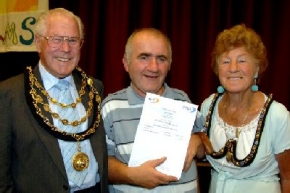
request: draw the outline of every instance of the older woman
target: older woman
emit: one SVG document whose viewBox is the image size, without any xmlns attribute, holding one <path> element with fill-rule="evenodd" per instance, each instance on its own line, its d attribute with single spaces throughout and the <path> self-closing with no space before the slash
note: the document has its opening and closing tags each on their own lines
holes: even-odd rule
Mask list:
<svg viewBox="0 0 290 193">
<path fill-rule="evenodd" d="M 215 73 L 219 78 L 221 86 L 218 87 L 218 93 L 213 94 L 202 103 L 201 107 L 201 111 L 206 121 L 205 128 L 213 147 L 213 153 L 206 156 L 212 167 L 212 177 L 210 185 L 210 192 L 227 193 L 247 192 L 248 193 L 265 192 L 269 193 L 290 192 L 290 171 L 289 167 L 290 159 L 290 115 L 286 108 L 280 103 L 274 100 L 272 95 L 267 95 L 258 90 L 257 81 L 261 74 L 266 70 L 268 63 L 266 55 L 266 49 L 258 34 L 251 29 L 247 28 L 242 24 L 233 27 L 220 33 L 217 38 L 212 55 L 212 67 Z"/>
</svg>

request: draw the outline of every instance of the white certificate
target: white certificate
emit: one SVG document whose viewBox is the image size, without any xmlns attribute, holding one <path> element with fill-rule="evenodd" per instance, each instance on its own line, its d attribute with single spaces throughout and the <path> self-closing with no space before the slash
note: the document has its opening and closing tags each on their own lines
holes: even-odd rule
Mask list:
<svg viewBox="0 0 290 193">
<path fill-rule="evenodd" d="M 198 106 L 190 103 L 166 98 L 158 95 L 147 93 L 146 96 L 140 121 L 137 130 L 131 156 L 128 165 L 132 167 L 138 166 L 149 160 L 156 159 L 163 157 L 167 157 L 166 161 L 156 168 L 160 172 L 177 177 L 179 179 L 181 175 L 190 138 L 197 112 Z"/>
</svg>

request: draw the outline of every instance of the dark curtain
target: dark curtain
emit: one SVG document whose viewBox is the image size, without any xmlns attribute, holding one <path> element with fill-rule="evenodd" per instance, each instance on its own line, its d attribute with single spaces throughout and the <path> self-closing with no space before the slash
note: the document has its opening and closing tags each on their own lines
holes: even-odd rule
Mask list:
<svg viewBox="0 0 290 193">
<path fill-rule="evenodd" d="M 106 95 L 128 86 L 130 81 L 123 67 L 122 60 L 126 40 L 134 29 L 142 27 L 155 27 L 165 32 L 172 41 L 173 55 L 173 61 L 171 70 L 166 80 L 169 85 L 185 91 L 189 96 L 192 102 L 199 105 L 210 94 L 216 91 L 219 81 L 210 69 L 211 57 L 211 52 L 216 37 L 219 32 L 236 24 L 243 23 L 257 31 L 261 36 L 268 50 L 269 66 L 259 85 L 259 89 L 267 94 L 273 93 L 276 100 L 282 103 L 289 109 L 290 105 L 290 82 L 289 75 L 290 67 L 288 63 L 290 59 L 290 1 L 286 0 L 50 0 L 49 4 L 50 8 L 63 7 L 80 16 L 84 23 L 86 32 L 85 43 L 82 49 L 82 54 L 80 65 L 87 73 L 103 81 Z M 23 71 L 26 65 L 35 65 L 39 59 L 36 52 L 10 52 L 0 54 L 1 67 L 0 74 L 0 81 Z"/>
</svg>

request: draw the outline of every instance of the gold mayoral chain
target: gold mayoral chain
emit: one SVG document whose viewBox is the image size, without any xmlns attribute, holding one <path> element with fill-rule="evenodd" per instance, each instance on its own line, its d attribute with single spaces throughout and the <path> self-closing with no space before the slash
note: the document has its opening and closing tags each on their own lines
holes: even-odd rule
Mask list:
<svg viewBox="0 0 290 193">
<path fill-rule="evenodd" d="M 56 99 L 52 98 L 44 88 L 39 82 L 33 73 L 31 66 L 27 67 L 27 68 L 28 73 L 24 75 L 26 75 L 25 84 L 26 88 L 26 96 L 27 102 L 34 116 L 40 125 L 44 128 L 51 134 L 57 138 L 62 140 L 69 141 L 76 141 L 78 146 L 77 153 L 73 156 L 72 163 L 75 170 L 79 171 L 83 171 L 88 167 L 89 163 L 89 158 L 86 154 L 81 151 L 80 141 L 87 139 L 95 132 L 100 123 L 100 112 L 101 98 L 93 85 L 92 79 L 88 77 L 85 73 L 80 67 L 76 67 L 76 72 L 81 75 L 82 79 L 81 87 L 79 91 L 79 98 L 75 99 L 77 101 L 70 104 L 59 103 Z M 89 90 L 89 95 L 88 107 L 86 111 L 86 115 L 79 120 L 75 120 L 70 122 L 66 119 L 61 118 L 58 113 L 51 111 L 49 104 L 47 100 L 54 104 L 58 105 L 62 108 L 75 108 L 77 104 L 81 102 L 86 93 L 85 89 L 88 84 Z M 78 133 L 70 133 L 65 131 L 58 128 L 53 125 L 51 120 L 48 115 L 50 114 L 52 118 L 58 119 L 65 125 L 70 125 L 75 127 L 85 122 L 89 117 L 92 113 L 93 108 L 97 115 L 95 116 L 91 126 L 86 130 L 82 132 Z"/>
<path fill-rule="evenodd" d="M 236 156 L 236 151 L 237 139 L 228 139 L 224 147 L 222 148 L 217 152 L 213 152 L 210 156 L 215 159 L 219 159 L 225 156 L 227 161 L 232 163 L 236 166 L 241 167 L 245 167 L 250 165 L 253 161 L 254 160 L 257 153 L 260 142 L 261 136 L 263 131 L 265 120 L 265 118 L 268 112 L 271 103 L 272 103 L 273 99 L 272 94 L 270 94 L 267 99 L 263 107 L 259 116 L 259 118 L 254 140 L 250 152 L 245 158 L 240 160 Z M 206 121 L 204 127 L 203 132 L 207 132 L 207 135 L 210 136 L 210 132 L 212 115 L 214 108 L 218 98 L 219 98 L 220 94 L 216 93 L 214 96 L 212 103 L 210 105 L 207 116 L 206 117 Z"/>
</svg>

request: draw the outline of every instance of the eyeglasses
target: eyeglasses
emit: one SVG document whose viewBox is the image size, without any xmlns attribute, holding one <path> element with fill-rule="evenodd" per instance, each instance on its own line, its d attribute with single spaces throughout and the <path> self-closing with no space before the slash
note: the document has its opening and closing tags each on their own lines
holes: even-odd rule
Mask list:
<svg viewBox="0 0 290 193">
<path fill-rule="evenodd" d="M 43 37 L 47 40 L 47 44 L 51 47 L 53 48 L 57 48 L 63 45 L 64 41 L 68 41 L 67 42 L 71 48 L 81 48 L 83 44 L 83 39 L 81 39 L 78 37 L 59 36 L 46 36 L 38 35 L 42 37 Z"/>
</svg>

